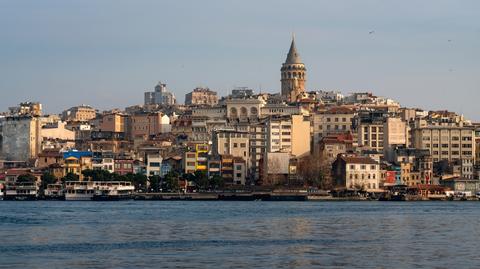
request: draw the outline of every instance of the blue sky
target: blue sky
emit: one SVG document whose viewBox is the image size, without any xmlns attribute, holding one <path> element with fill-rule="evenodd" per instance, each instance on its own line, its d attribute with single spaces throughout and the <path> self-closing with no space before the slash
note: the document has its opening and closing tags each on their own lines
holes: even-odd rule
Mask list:
<svg viewBox="0 0 480 269">
<path fill-rule="evenodd" d="M 440 0 L 406 1 L 369 0 L 359 1 L 290 1 L 276 0 L 254 1 L 172 1 L 121 0 L 79 1 L 72 0 L 12 1 L 0 0 L 0 111 L 25 100 L 41 101 L 48 113 L 57 113 L 73 105 L 89 104 L 100 109 L 121 108 L 143 102 L 143 92 L 151 88 L 160 80 L 166 83 L 182 103 L 185 93 L 198 86 L 207 86 L 223 95 L 236 86 L 247 86 L 261 91 L 278 92 L 280 87 L 280 67 L 285 58 L 290 44 L 291 34 L 295 31 L 297 47 L 308 70 L 307 89 L 338 89 L 345 93 L 368 90 L 382 96 L 392 97 L 408 107 L 423 107 L 429 109 L 450 109 L 480 122 L 480 110 L 477 105 L 480 95 L 480 1 L 452 1 Z"/>
</svg>

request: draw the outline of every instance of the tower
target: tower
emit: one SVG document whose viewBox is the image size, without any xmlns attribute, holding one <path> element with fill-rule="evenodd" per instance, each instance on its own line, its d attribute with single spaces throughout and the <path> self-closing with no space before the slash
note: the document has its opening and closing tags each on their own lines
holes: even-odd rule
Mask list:
<svg viewBox="0 0 480 269">
<path fill-rule="evenodd" d="M 283 98 L 289 102 L 293 102 L 297 101 L 298 96 L 305 91 L 306 71 L 305 65 L 302 62 L 296 48 L 295 43 L 295 39 L 296 38 L 292 37 L 292 41 L 285 63 L 282 64 L 281 73 L 281 93 Z"/>
</svg>

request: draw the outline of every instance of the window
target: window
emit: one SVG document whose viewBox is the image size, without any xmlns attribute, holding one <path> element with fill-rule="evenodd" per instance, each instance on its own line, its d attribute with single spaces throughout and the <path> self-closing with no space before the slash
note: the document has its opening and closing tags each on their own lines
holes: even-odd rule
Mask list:
<svg viewBox="0 0 480 269">
<path fill-rule="evenodd" d="M 150 162 L 149 165 L 151 167 L 160 167 L 160 163 L 158 162 Z"/>
<path fill-rule="evenodd" d="M 245 146 L 246 148 L 246 143 L 240 143 L 240 147 L 244 148 Z"/>
<path fill-rule="evenodd" d="M 238 147 L 238 143 L 234 143 L 233 147 L 236 148 Z"/>
</svg>

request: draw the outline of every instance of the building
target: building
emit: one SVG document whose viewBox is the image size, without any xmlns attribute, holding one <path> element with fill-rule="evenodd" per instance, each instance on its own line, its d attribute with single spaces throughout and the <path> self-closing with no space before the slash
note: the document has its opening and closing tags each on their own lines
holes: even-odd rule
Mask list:
<svg viewBox="0 0 480 269">
<path fill-rule="evenodd" d="M 356 116 L 356 112 L 352 109 L 347 107 L 336 106 L 328 109 L 319 113 L 314 114 L 312 117 L 312 123 L 313 139 L 314 145 L 318 145 L 322 137 L 326 136 L 330 134 L 337 134 L 353 132 L 352 122 L 354 117 Z"/>
<path fill-rule="evenodd" d="M 281 184 L 287 182 L 290 171 L 290 164 L 291 154 L 287 152 L 267 152 L 263 160 L 263 165 L 261 173 L 261 179 L 262 185 L 271 186 Z"/>
<path fill-rule="evenodd" d="M 186 94 L 185 97 L 185 105 L 209 106 L 213 106 L 217 104 L 218 102 L 217 92 L 213 91 L 212 91 L 208 88 L 203 88 L 197 87 L 191 92 Z"/>
<path fill-rule="evenodd" d="M 475 136 L 474 127 L 466 126 L 436 125 L 429 125 L 412 129 L 413 147 L 420 149 L 428 149 L 432 156 L 434 163 L 442 160 L 446 160 L 450 162 L 456 161 L 461 161 L 464 159 L 475 161 Z"/>
<path fill-rule="evenodd" d="M 239 185 L 244 185 L 246 184 L 247 172 L 247 162 L 242 158 L 238 157 L 234 157 L 233 160 L 233 183 Z"/>
<path fill-rule="evenodd" d="M 383 141 L 384 155 L 386 160 L 390 160 L 393 153 L 393 150 L 397 147 L 410 147 L 410 138 L 409 136 L 410 132 L 410 128 L 408 124 L 400 118 L 389 117 L 385 119 L 383 130 L 384 132 L 383 136 L 384 140 Z"/>
<path fill-rule="evenodd" d="M 266 122 L 266 131 L 267 139 L 266 144 L 268 152 L 287 152 L 297 157 L 300 157 L 310 153 L 310 121 L 302 115 L 291 115 L 293 116 L 279 117 L 270 117 Z"/>
<path fill-rule="evenodd" d="M 158 82 L 158 83 L 155 87 L 153 92 L 145 92 L 144 97 L 144 101 L 145 105 L 161 105 L 170 106 L 175 104 L 176 100 L 174 94 L 168 91 L 165 84 Z"/>
<path fill-rule="evenodd" d="M 9 117 L 5 118 L 2 128 L 2 141 L 1 153 L 6 160 L 13 161 L 27 161 L 31 159 L 35 159 L 41 150 L 41 129 L 42 121 L 40 117 L 24 116 L 18 116 L 14 117 Z"/>
<path fill-rule="evenodd" d="M 37 102 L 24 102 L 22 103 L 21 103 L 17 106 L 13 107 L 9 107 L 9 111 L 11 116 L 31 116 L 35 117 L 42 116 L 42 104 L 41 104 Z"/>
<path fill-rule="evenodd" d="M 147 138 L 158 134 L 167 133 L 171 131 L 170 118 L 166 115 L 160 112 L 155 112 L 151 113 L 145 113 L 133 115 L 131 117 L 131 131 L 130 131 L 132 139 L 140 137 L 144 137 Z"/>
<path fill-rule="evenodd" d="M 453 177 L 455 178 L 443 179 L 445 180 L 440 180 L 440 184 L 443 186 L 448 188 L 456 193 L 462 193 L 466 195 L 467 196 L 475 196 L 478 191 L 479 193 L 480 189 L 480 181 L 476 179 L 471 179 L 459 177 Z"/>
<path fill-rule="evenodd" d="M 374 190 L 380 187 L 380 165 L 372 159 L 368 157 L 352 155 L 353 154 L 344 154 L 338 156 L 332 166 L 332 173 L 334 182 L 337 187 L 361 190 Z"/>
<path fill-rule="evenodd" d="M 239 157 L 245 160 L 249 160 L 249 133 L 244 131 L 226 130 L 218 130 L 213 132 L 212 143 L 212 153 L 215 155 L 231 155 L 234 157 Z"/>
<path fill-rule="evenodd" d="M 134 172 L 133 166 L 134 162 L 134 160 L 130 158 L 122 157 L 118 157 L 114 159 L 114 170 L 116 174 L 121 175 L 133 174 Z"/>
<path fill-rule="evenodd" d="M 98 122 L 97 130 L 101 131 L 119 133 L 126 133 L 129 127 L 129 116 L 121 113 L 115 112 L 113 113 L 109 113 L 102 115 L 101 116 Z"/>
<path fill-rule="evenodd" d="M 159 154 L 148 154 L 146 160 L 146 175 L 149 176 L 160 176 L 161 174 L 161 166 L 163 159 L 161 155 Z"/>
<path fill-rule="evenodd" d="M 61 118 L 63 121 L 76 122 L 86 122 L 95 118 L 96 118 L 96 110 L 90 106 L 86 105 L 79 105 L 81 106 L 76 106 L 62 112 Z"/>
<path fill-rule="evenodd" d="M 284 99 L 289 102 L 293 102 L 297 101 L 297 97 L 305 91 L 306 71 L 305 65 L 303 64 L 297 51 L 294 38 L 292 38 L 291 45 L 286 59 L 281 68 L 281 94 Z"/>
<path fill-rule="evenodd" d="M 93 155 L 92 152 L 74 151 L 63 152 L 64 164 L 64 175 L 71 173 L 78 176 L 80 181 L 84 178 L 82 171 L 89 169 L 93 169 L 93 165 L 92 160 Z"/>
<path fill-rule="evenodd" d="M 333 163 L 336 159 L 339 154 L 347 153 L 353 150 L 353 137 L 349 132 L 344 134 L 333 134 L 325 136 L 321 139 L 317 149 L 315 149 L 319 155 L 317 156 L 322 156 L 329 163 Z"/>
</svg>

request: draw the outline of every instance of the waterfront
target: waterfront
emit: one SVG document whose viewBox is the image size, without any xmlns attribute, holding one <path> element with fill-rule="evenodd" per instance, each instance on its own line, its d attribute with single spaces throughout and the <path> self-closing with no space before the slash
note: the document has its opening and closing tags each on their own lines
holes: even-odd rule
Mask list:
<svg viewBox="0 0 480 269">
<path fill-rule="evenodd" d="M 262 202 L 180 201 L 70 202 L 40 201 L 27 202 L 0 202 L 0 234 L 2 241 L 0 248 L 0 268 L 120 268 L 213 268 L 310 268 L 314 267 L 397 268 L 406 267 L 471 268 L 480 266 L 480 259 L 477 252 L 480 246 L 478 224 L 480 209 L 477 202 Z"/>
</svg>

